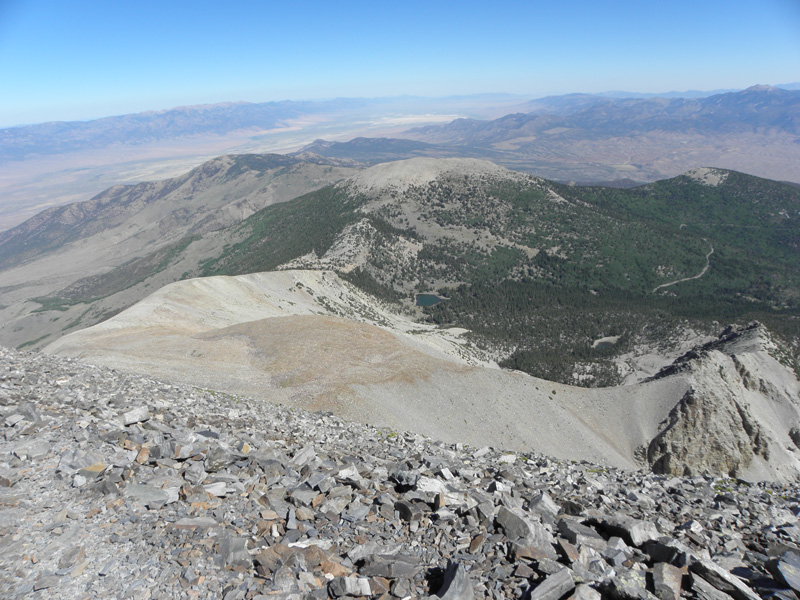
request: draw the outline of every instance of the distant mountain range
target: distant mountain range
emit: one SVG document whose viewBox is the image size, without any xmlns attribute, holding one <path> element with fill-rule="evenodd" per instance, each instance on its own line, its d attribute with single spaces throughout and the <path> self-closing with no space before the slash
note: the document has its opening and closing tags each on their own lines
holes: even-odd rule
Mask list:
<svg viewBox="0 0 800 600">
<path fill-rule="evenodd" d="M 249 103 L 243 102 L 193 106 L 110 117 L 88 121 L 56 122 L 0 129 L 0 161 L 21 160 L 32 155 L 46 155 L 102 148 L 118 144 L 136 145 L 202 135 L 222 135 L 237 131 L 261 131 L 273 128 L 283 121 L 303 115 L 313 114 L 331 107 L 325 103 L 288 102 Z"/>
<path fill-rule="evenodd" d="M 236 134 L 257 137 L 280 127 L 287 127 L 295 120 L 309 118 L 325 121 L 377 119 L 399 115 L 435 114 L 439 113 L 481 115 L 486 113 L 503 114 L 498 107 L 515 105 L 523 99 L 503 94 L 485 94 L 480 95 L 445 98 L 399 97 L 375 98 L 339 98 L 319 101 L 239 102 L 187 106 L 108 117 L 86 121 L 54 122 L 0 128 L 0 163 L 35 157 L 114 147 L 121 145 L 135 147 L 172 141 Z"/>
<path fill-rule="evenodd" d="M 768 86 L 754 86 L 743 91 L 693 99 L 677 98 L 672 99 L 656 98 L 613 99 L 578 95 L 548 103 L 547 99 L 529 104 L 533 107 L 530 114 L 513 114 L 490 122 L 462 119 L 449 124 L 412 129 L 407 132 L 407 136 L 432 141 L 476 146 L 493 145 L 526 136 L 557 135 L 604 137 L 659 131 L 669 133 L 702 133 L 709 134 L 778 131 L 800 136 L 800 91 L 790 91 Z M 558 108 L 549 111 L 563 116 L 556 118 L 542 114 L 551 103 Z M 565 128 L 569 130 L 552 132 L 553 128 Z M 520 146 L 527 142 L 520 139 Z"/>
<path fill-rule="evenodd" d="M 692 92 L 657 94 L 610 92 L 602 94 L 573 94 L 546 97 L 516 105 L 519 112 L 491 121 L 460 119 L 446 125 L 410 129 L 404 136 L 422 141 L 503 150 L 517 150 L 524 145 L 536 145 L 532 136 L 553 136 L 570 138 L 624 136 L 654 131 L 713 134 L 776 131 L 797 135 L 800 119 L 798 112 L 800 93 L 794 84 L 787 84 L 792 90 L 760 85 L 742 91 L 719 93 Z M 54 154 L 126 144 L 137 145 L 204 135 L 225 135 L 234 132 L 265 132 L 293 118 L 324 113 L 372 109 L 383 104 L 390 109 L 403 104 L 443 104 L 447 99 L 339 99 L 327 101 L 292 101 L 257 103 L 242 102 L 192 106 L 103 118 L 82 122 L 53 122 L 0 129 L 0 161 L 22 160 L 28 156 Z M 497 101 L 496 96 L 487 96 L 480 101 Z M 506 141 L 513 147 L 499 147 Z M 455 106 L 464 100 L 452 99 Z"/>
<path fill-rule="evenodd" d="M 701 164 L 721 166 L 782 180 L 800 182 L 800 92 L 765 86 L 755 86 L 743 91 L 719 94 L 698 98 L 613 98 L 581 94 L 543 98 L 518 107 L 526 110 L 492 120 L 458 119 L 446 124 L 414 128 L 396 136 L 419 144 L 402 144 L 396 139 L 355 139 L 349 142 L 329 142 L 318 140 L 303 148 L 302 152 L 343 159 L 349 158 L 369 164 L 418 156 L 452 157 L 457 156 L 484 158 L 513 169 L 526 171 L 558 180 L 585 183 L 606 182 L 621 186 L 672 176 Z"/>
</svg>

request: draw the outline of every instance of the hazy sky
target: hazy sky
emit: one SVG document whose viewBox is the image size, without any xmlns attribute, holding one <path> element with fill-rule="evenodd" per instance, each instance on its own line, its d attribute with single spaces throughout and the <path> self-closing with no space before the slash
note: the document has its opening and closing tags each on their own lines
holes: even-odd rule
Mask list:
<svg viewBox="0 0 800 600">
<path fill-rule="evenodd" d="M 54 120 L 83 119 L 191 104 L 241 100 L 255 101 L 411 94 L 433 96 L 505 91 L 535 97 L 553 93 L 619 90 L 650 92 L 695 89 L 743 88 L 758 83 L 786 83 L 800 80 L 800 0 L 561 0 L 425 2 L 306 1 L 301 2 L 137 0 L 0 0 L 0 126 Z"/>
</svg>

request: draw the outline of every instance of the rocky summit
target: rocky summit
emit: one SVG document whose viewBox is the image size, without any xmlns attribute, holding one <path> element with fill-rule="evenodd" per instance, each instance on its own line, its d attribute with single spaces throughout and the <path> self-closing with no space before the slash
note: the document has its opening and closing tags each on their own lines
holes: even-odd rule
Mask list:
<svg viewBox="0 0 800 600">
<path fill-rule="evenodd" d="M 564 462 L 538 455 L 446 444 L 417 435 L 346 422 L 328 414 L 306 412 L 84 364 L 68 358 L 0 349 L 0 595 L 4 598 L 129 598 L 133 599 L 196 598 L 442 598 L 453 600 L 488 598 L 748 599 L 761 597 L 792 598 L 800 591 L 800 496 L 796 487 L 709 477 L 675 477 L 607 468 L 583 462 Z"/>
</svg>

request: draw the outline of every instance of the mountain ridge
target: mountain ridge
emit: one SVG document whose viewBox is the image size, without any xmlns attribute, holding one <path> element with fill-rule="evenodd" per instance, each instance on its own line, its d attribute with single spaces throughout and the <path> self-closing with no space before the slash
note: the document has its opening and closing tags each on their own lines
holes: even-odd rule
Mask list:
<svg viewBox="0 0 800 600">
<path fill-rule="evenodd" d="M 213 240 L 215 231 L 235 223 L 270 203 L 287 201 L 307 191 L 327 185 L 355 171 L 321 162 L 305 162 L 279 155 L 240 155 L 218 158 L 178 178 L 133 186 L 116 187 L 83 204 L 54 209 L 1 235 L 0 254 L 4 268 L 0 269 L 2 337 L 7 345 L 18 345 L 43 335 L 56 336 L 89 320 L 106 318 L 147 295 L 150 285 L 162 286 L 170 281 L 147 281 L 160 266 L 185 253 L 188 246 L 204 235 Z M 132 287 L 137 289 L 118 302 L 113 302 L 89 316 L 89 309 L 106 296 Z M 67 296 L 59 301 L 48 300 L 41 311 L 30 300 L 50 296 L 61 290 L 68 290 Z M 58 217 L 76 211 L 80 218 L 73 223 L 58 223 Z M 26 339 L 21 339 L 29 329 L 39 332 Z M 52 319 L 43 319 L 44 313 L 51 312 Z M 182 272 L 172 275 L 173 281 L 181 277 Z"/>
<path fill-rule="evenodd" d="M 25 315 L 5 326 L 4 336 L 26 325 L 35 344 L 83 358 L 200 385 L 257 395 L 384 426 L 411 428 L 442 439 L 540 450 L 577 460 L 587 455 L 624 468 L 648 467 L 667 474 L 724 473 L 755 478 L 786 478 L 797 471 L 790 430 L 800 428 L 796 366 L 796 288 L 800 190 L 728 170 L 701 167 L 675 178 L 627 190 L 566 186 L 475 159 L 416 158 L 373 166 L 291 200 L 271 204 L 223 228 L 187 235 L 175 243 L 57 289 L 48 296 L 27 297 L 4 311 Z M 684 369 L 644 382 L 682 348 L 719 336 L 722 321 L 744 326 L 753 315 L 762 316 L 768 328 L 744 329 L 756 342 L 709 349 Z M 258 166 L 276 166 L 270 157 L 230 157 L 211 165 L 202 193 L 223 200 L 222 188 L 256 177 Z M 52 265 L 54 251 L 50 248 L 23 265 L 0 272 L 26 274 L 32 264 Z M 430 308 L 414 306 L 418 293 L 435 293 L 446 300 Z M 767 330 L 779 340 L 780 362 L 767 349 Z M 75 247 L 93 248 L 90 239 L 66 242 L 59 254 Z M 697 429 L 699 422 L 719 422 L 721 427 Z M 331 169 L 325 165 L 305 165 L 303 169 Z M 614 388 L 625 372 L 628 385 Z M 495 417 L 487 422 L 487 401 Z M 168 194 L 155 203 L 173 203 Z M 497 369 L 498 364 L 527 373 Z"/>
<path fill-rule="evenodd" d="M 522 369 L 550 379 L 599 385 L 617 382 L 619 367 L 610 362 L 647 338 L 652 345 L 662 324 L 670 330 L 688 318 L 695 328 L 714 330 L 709 319 L 762 319 L 791 337 L 795 265 L 798 193 L 795 188 L 731 172 L 708 170 L 630 190 L 563 186 L 486 163 L 466 160 L 417 159 L 372 167 L 352 179 L 262 211 L 225 229 L 183 238 L 174 246 L 36 296 L 41 306 L 18 323 L 40 319 L 49 311 L 57 320 L 81 318 L 87 325 L 120 310 L 169 282 L 198 275 L 239 274 L 286 268 L 334 269 L 364 289 L 434 322 L 471 330 L 507 366 Z M 749 228 L 736 233 L 707 220 L 723 207 Z M 437 291 L 451 299 L 428 310 L 413 307 L 414 293 Z M 578 353 L 559 368 L 540 352 L 548 342 L 557 354 Z M 622 340 L 612 348 L 592 346 L 594 340 L 610 335 Z M 579 313 L 567 313 L 548 301 L 555 295 Z M 663 323 L 649 333 L 631 324 Z M 520 338 L 518 332 L 541 330 L 540 338 Z M 559 328 L 570 332 L 567 342 L 557 342 Z M 398 188 L 384 185 L 393 178 L 404 185 Z M 662 284 L 693 279 L 667 288 Z M 709 258 L 709 243 L 716 251 Z"/>
</svg>

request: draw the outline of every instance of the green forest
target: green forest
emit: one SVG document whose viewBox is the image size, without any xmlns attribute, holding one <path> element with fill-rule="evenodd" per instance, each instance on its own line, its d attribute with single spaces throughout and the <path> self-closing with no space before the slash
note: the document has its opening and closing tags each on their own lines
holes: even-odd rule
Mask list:
<svg viewBox="0 0 800 600">
<path fill-rule="evenodd" d="M 501 365 L 553 380 L 586 385 L 613 385 L 618 379 L 610 360 L 639 342 L 666 338 L 681 325 L 708 332 L 729 323 L 762 320 L 779 335 L 796 336 L 800 311 L 800 189 L 730 171 L 723 182 L 713 187 L 684 176 L 631 189 L 566 186 L 530 177 L 488 180 L 457 176 L 410 189 L 371 208 L 370 199 L 334 185 L 291 202 L 266 208 L 238 226 L 239 241 L 219 257 L 204 263 L 200 275 L 233 274 L 270 270 L 312 251 L 321 257 L 347 226 L 368 217 L 372 233 L 367 263 L 343 276 L 354 284 L 387 302 L 411 304 L 415 292 L 436 291 L 451 299 L 424 310 L 423 318 L 435 324 L 470 328 L 473 341 L 503 358 Z M 398 261 L 391 251 L 403 239 L 422 244 L 413 261 Z M 592 341 L 611 334 L 620 338 L 612 347 L 592 348 Z M 415 207 L 427 229 L 408 223 L 408 206 Z M 575 366 L 589 364 L 592 377 L 575 380 Z M 703 276 L 653 291 L 660 285 L 698 275 L 708 265 Z M 446 233 L 466 229 L 478 243 Z"/>
</svg>

